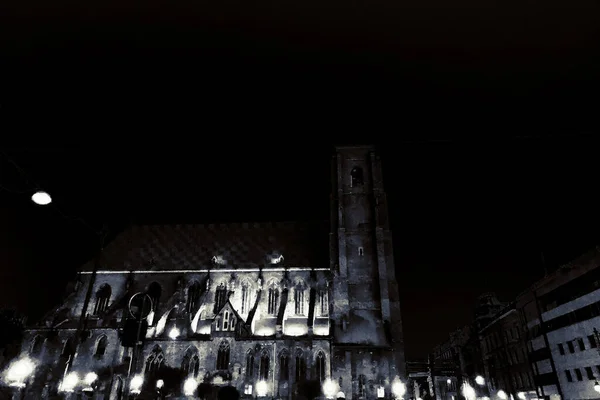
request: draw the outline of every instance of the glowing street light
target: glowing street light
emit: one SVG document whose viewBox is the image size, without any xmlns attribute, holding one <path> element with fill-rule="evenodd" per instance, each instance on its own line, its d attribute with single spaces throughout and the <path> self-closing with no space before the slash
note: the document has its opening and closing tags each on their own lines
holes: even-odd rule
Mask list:
<svg viewBox="0 0 600 400">
<path fill-rule="evenodd" d="M 448 380 L 447 378 L 447 384 L 450 385 L 452 381 L 451 381 L 450 377 Z"/>
<path fill-rule="evenodd" d="M 52 198 L 51 197 L 47 192 L 43 191 L 37 191 L 37 192 L 33 194 L 31 198 L 33 202 L 39 205 L 47 205 L 51 203 L 52 202 Z"/>
<path fill-rule="evenodd" d="M 176 327 L 174 327 L 170 330 L 169 335 L 169 337 L 174 340 L 178 338 L 180 334 L 180 330 Z"/>
<path fill-rule="evenodd" d="M 483 386 L 485 384 L 485 380 L 481 375 L 477 375 L 479 376 L 476 376 L 475 380 L 476 384 L 481 385 L 479 386 Z"/>
<path fill-rule="evenodd" d="M 594 390 L 599 393 L 600 393 L 600 384 L 597 379 L 594 384 Z"/>
<path fill-rule="evenodd" d="M 402 382 L 398 376 L 396 376 L 392 382 L 391 388 L 392 392 L 392 393 L 397 399 L 401 399 L 404 395 L 406 392 L 406 385 Z"/>
<path fill-rule="evenodd" d="M 79 377 L 77 373 L 75 372 L 71 372 L 65 376 L 60 386 L 60 390 L 66 392 L 73 392 L 75 388 L 79 382 Z"/>
<path fill-rule="evenodd" d="M 139 394 L 141 392 L 141 388 L 143 384 L 144 380 L 143 376 L 141 375 L 135 375 L 131 380 L 130 385 L 130 389 L 131 393 L 135 394 Z"/>
<path fill-rule="evenodd" d="M 256 383 L 256 392 L 258 397 L 264 397 L 267 395 L 268 389 L 268 385 L 266 381 L 262 380 L 261 380 Z"/>
<path fill-rule="evenodd" d="M 518 391 L 517 396 L 520 400 L 526 400 L 526 396 L 524 392 L 519 392 Z"/>
<path fill-rule="evenodd" d="M 34 371 L 35 369 L 35 364 L 31 360 L 27 358 L 23 358 L 14 362 L 9 368 L 7 372 L 6 378 L 10 386 L 21 387 L 25 387 L 25 382 Z"/>
<path fill-rule="evenodd" d="M 503 400 L 506 400 L 508 398 L 507 394 L 503 390 L 499 390 L 497 393 L 498 397 Z"/>
<path fill-rule="evenodd" d="M 198 386 L 198 383 L 196 379 L 192 377 L 189 378 L 185 380 L 183 388 L 184 394 L 184 395 L 189 396 L 193 396 Z"/>
<path fill-rule="evenodd" d="M 338 386 L 336 382 L 334 380 L 330 379 L 326 379 L 322 386 L 323 394 L 325 395 L 327 399 L 333 399 L 338 391 Z"/>
<path fill-rule="evenodd" d="M 97 374 L 93 372 L 89 372 L 88 375 L 87 373 L 84 380 L 86 384 L 91 385 L 98 379 L 98 375 Z"/>
<path fill-rule="evenodd" d="M 464 385 L 463 383 L 462 392 L 463 396 L 468 400 L 475 400 L 476 398 L 476 393 L 474 389 L 470 384 L 466 383 Z"/>
<path fill-rule="evenodd" d="M 163 388 L 164 384 L 164 381 L 162 379 L 158 379 L 160 380 L 157 380 L 156 384 L 156 388 L 159 389 Z"/>
</svg>

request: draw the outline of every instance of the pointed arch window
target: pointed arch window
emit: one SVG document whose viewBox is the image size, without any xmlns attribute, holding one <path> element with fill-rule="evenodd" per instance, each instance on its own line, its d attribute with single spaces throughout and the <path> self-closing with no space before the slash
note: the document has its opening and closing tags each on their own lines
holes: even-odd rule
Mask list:
<svg viewBox="0 0 600 400">
<path fill-rule="evenodd" d="M 218 350 L 216 368 L 218 370 L 229 370 L 230 352 L 230 347 L 228 341 L 223 341 L 220 345 Z"/>
<path fill-rule="evenodd" d="M 327 290 L 321 289 L 323 290 L 319 290 L 318 295 L 318 310 L 317 315 L 320 316 L 327 316 L 328 314 L 328 295 Z"/>
<path fill-rule="evenodd" d="M 317 352 L 315 368 L 316 366 L 316 375 L 320 382 L 324 381 L 326 377 L 326 363 L 325 354 L 321 351 Z"/>
<path fill-rule="evenodd" d="M 363 186 L 364 182 L 364 177 L 362 168 L 358 167 L 354 167 L 351 171 L 351 187 Z"/>
<path fill-rule="evenodd" d="M 296 315 L 304 315 L 305 303 L 305 288 L 303 284 L 301 283 L 297 283 L 294 290 L 294 300 L 295 308 L 294 310 Z"/>
<path fill-rule="evenodd" d="M 279 290 L 275 286 L 271 286 L 269 289 L 268 294 L 268 314 L 271 315 L 276 315 L 278 307 L 279 294 Z"/>
<path fill-rule="evenodd" d="M 254 361 L 255 363 L 254 354 L 252 350 L 253 349 L 249 349 L 246 354 L 246 377 L 249 378 L 253 378 L 254 376 Z"/>
<path fill-rule="evenodd" d="M 104 313 L 108 308 L 112 290 L 111 291 L 111 286 L 107 284 L 103 284 L 96 293 L 96 301 L 94 309 L 94 315 L 98 315 Z"/>
<path fill-rule="evenodd" d="M 224 311 L 223 316 L 223 331 L 225 331 L 229 330 L 230 315 L 229 311 Z"/>
<path fill-rule="evenodd" d="M 198 304 L 200 296 L 200 285 L 198 282 L 194 282 L 189 286 L 188 291 L 188 295 L 187 310 L 190 314 L 191 313 L 195 312 L 198 307 L 199 304 Z"/>
<path fill-rule="evenodd" d="M 295 356 L 295 381 L 297 382 L 301 382 L 305 380 L 306 376 L 306 365 L 303 352 L 301 349 L 297 349 Z"/>
<path fill-rule="evenodd" d="M 279 358 L 280 364 L 279 379 L 285 381 L 289 380 L 289 355 L 287 351 L 283 350 L 280 354 Z"/>
<path fill-rule="evenodd" d="M 214 311 L 213 311 L 215 314 L 219 312 L 223 307 L 226 303 L 227 299 L 227 290 L 226 286 L 222 283 L 216 288 L 215 297 L 215 302 Z"/>
<path fill-rule="evenodd" d="M 186 352 L 183 358 L 182 365 L 182 371 L 189 376 L 198 377 L 200 364 L 199 361 L 198 351 L 194 348 L 189 348 Z"/>
<path fill-rule="evenodd" d="M 261 353 L 260 364 L 259 379 L 263 380 L 267 380 L 269 378 L 270 362 L 270 358 L 268 353 L 266 350 Z"/>
<path fill-rule="evenodd" d="M 250 306 L 250 288 L 248 282 L 243 282 L 241 288 L 241 314 L 246 314 L 249 312 Z"/>
<path fill-rule="evenodd" d="M 152 310 L 155 311 L 157 310 L 160 299 L 162 292 L 162 288 L 160 284 L 156 282 L 152 282 L 149 286 L 147 292 L 152 301 Z"/>
<path fill-rule="evenodd" d="M 164 356 L 161 348 L 157 344 L 153 349 L 146 361 L 146 366 L 145 370 L 148 374 L 152 375 L 161 369 L 164 365 Z"/>
<path fill-rule="evenodd" d="M 36 356 L 40 354 L 42 350 L 43 344 L 43 340 L 42 336 L 38 335 L 36 335 L 33 340 L 31 346 L 30 353 L 32 356 Z"/>
<path fill-rule="evenodd" d="M 97 342 L 95 354 L 97 356 L 102 356 L 105 354 L 108 343 L 108 340 L 106 335 L 102 335 Z"/>
</svg>

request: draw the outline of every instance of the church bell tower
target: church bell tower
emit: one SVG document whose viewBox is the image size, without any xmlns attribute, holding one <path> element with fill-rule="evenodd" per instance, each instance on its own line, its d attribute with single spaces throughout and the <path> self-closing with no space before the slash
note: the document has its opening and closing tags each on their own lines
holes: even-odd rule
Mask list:
<svg viewBox="0 0 600 400">
<path fill-rule="evenodd" d="M 333 350 L 332 377 L 339 380 L 341 389 L 348 399 L 350 393 L 359 397 L 374 398 L 380 397 L 378 393 L 367 393 L 382 388 L 389 394 L 390 383 L 396 376 L 405 379 L 405 364 L 401 314 L 386 196 L 383 186 L 380 159 L 373 146 L 353 146 L 349 147 L 337 147 L 332 163 L 332 183 L 330 249 L 331 268 L 334 273 L 332 310 L 333 328 Z"/>
</svg>

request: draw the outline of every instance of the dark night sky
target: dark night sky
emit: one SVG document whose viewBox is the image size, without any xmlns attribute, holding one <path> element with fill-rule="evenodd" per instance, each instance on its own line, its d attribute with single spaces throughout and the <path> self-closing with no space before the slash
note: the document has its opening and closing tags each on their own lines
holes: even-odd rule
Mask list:
<svg viewBox="0 0 600 400">
<path fill-rule="evenodd" d="M 163 219 L 235 221 L 328 217 L 328 156 L 332 142 L 380 142 L 383 147 L 403 304 L 408 357 L 422 356 L 450 330 L 468 321 L 474 296 L 492 289 L 508 300 L 541 274 L 539 250 L 544 249 L 550 265 L 565 261 L 597 243 L 597 149 L 600 61 L 600 2 L 592 0 L 193 0 L 87 0 L 5 0 L 0 7 L 0 128 L 5 140 L 27 140 L 33 151 L 6 144 L 6 152 L 53 194 L 63 213 L 82 216 L 94 226 L 105 220 L 116 230 L 130 220 Z M 14 302 L 33 316 L 57 298 L 51 282 L 62 289 L 64 280 L 93 250 L 93 237 L 54 210 L 32 206 L 26 196 L 2 191 L 2 304 Z M 0 170 L 0 184 L 19 191 L 29 186 L 3 158 Z"/>
<path fill-rule="evenodd" d="M 384 172 L 392 217 L 408 357 L 420 357 L 447 336 L 448 331 L 470 321 L 474 298 L 483 291 L 496 291 L 502 299 L 509 300 L 542 275 L 539 253 L 542 249 L 551 268 L 598 244 L 597 189 L 597 141 L 592 135 L 567 138 L 563 136 L 516 138 L 477 141 L 462 139 L 435 141 L 426 139 L 398 142 L 383 142 Z M 142 149 L 124 146 L 115 151 L 91 147 L 69 148 L 8 148 L 4 150 L 27 173 L 28 179 L 2 157 L 0 184 L 13 192 L 0 191 L 2 238 L 0 304 L 14 304 L 34 318 L 56 302 L 75 269 L 94 252 L 95 239 L 82 224 L 60 214 L 80 216 L 95 228 L 105 221 L 116 231 L 128 222 L 210 221 L 256 221 L 328 218 L 330 146 L 302 144 L 227 147 L 206 145 L 197 150 L 192 141 L 173 144 L 164 142 L 161 147 L 147 145 Z M 59 210 L 32 205 L 24 191 L 38 184 L 52 193 Z"/>
</svg>

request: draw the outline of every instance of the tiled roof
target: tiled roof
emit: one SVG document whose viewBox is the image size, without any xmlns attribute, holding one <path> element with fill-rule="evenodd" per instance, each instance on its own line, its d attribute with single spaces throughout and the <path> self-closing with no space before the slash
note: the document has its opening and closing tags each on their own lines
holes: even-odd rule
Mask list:
<svg viewBox="0 0 600 400">
<path fill-rule="evenodd" d="M 152 225 L 134 226 L 119 235 L 104 248 L 100 270 L 172 270 L 214 268 L 241 268 L 269 266 L 271 257 L 284 256 L 284 266 L 328 267 L 328 236 L 325 224 L 315 224 L 288 222 L 278 223 L 210 224 L 206 225 Z M 84 264 L 83 271 L 92 271 L 93 261 Z M 224 261 L 220 264 L 215 264 L 212 257 L 218 257 Z"/>
</svg>

